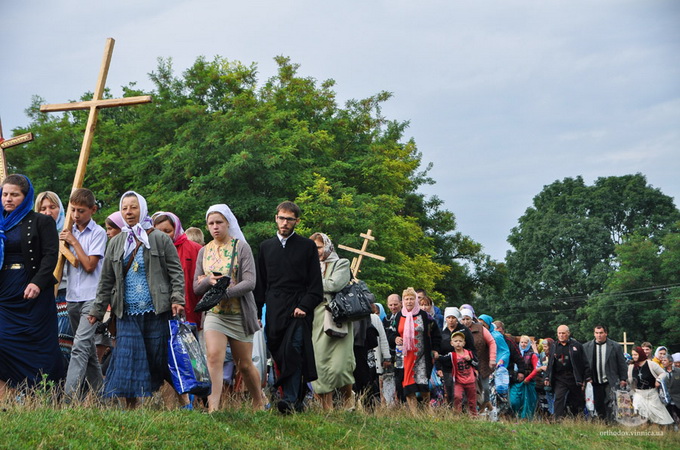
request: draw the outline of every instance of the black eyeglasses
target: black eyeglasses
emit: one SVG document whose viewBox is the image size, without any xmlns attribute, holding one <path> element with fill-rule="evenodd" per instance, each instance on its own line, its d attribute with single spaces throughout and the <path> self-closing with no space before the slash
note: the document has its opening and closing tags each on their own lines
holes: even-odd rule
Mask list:
<svg viewBox="0 0 680 450">
<path fill-rule="evenodd" d="M 283 221 L 291 223 L 292 222 L 294 222 L 298 219 L 294 217 L 276 216 L 276 219 L 283 222 Z"/>
</svg>

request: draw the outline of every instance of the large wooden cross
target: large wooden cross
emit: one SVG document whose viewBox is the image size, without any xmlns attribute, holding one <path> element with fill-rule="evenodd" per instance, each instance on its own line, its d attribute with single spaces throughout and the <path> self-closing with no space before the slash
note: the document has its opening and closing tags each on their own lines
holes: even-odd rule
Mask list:
<svg viewBox="0 0 680 450">
<path fill-rule="evenodd" d="M 107 38 L 104 54 L 97 82 L 92 100 L 79 102 L 57 104 L 41 105 L 40 112 L 50 112 L 80 110 L 89 110 L 89 114 L 73 184 L 72 191 L 82 187 L 98 116 L 99 109 L 103 108 L 124 106 L 148 103 L 152 101 L 151 96 L 142 96 L 114 99 L 103 99 L 108 71 L 115 42 L 113 38 Z M 57 266 L 54 272 L 55 277 L 60 281 L 64 265 L 64 259 L 70 255 L 74 260 L 68 259 L 74 266 L 78 262 L 72 255 L 64 241 L 60 241 L 60 254 Z M 64 229 L 70 230 L 73 224 L 70 212 L 70 202 L 67 208 Z"/>
<path fill-rule="evenodd" d="M 364 256 L 380 260 L 381 261 L 385 261 L 385 257 L 370 253 L 366 251 L 369 241 L 373 241 L 376 239 L 372 235 L 372 230 L 368 229 L 366 233 L 361 233 L 360 237 L 364 238 L 364 241 L 360 250 L 349 247 L 342 245 L 338 245 L 339 248 L 348 251 L 356 253 L 360 256 L 353 258 L 352 263 L 350 268 L 354 278 L 357 278 L 357 276 L 360 271 L 360 267 Z"/>
<path fill-rule="evenodd" d="M 634 341 L 632 342 L 627 342 L 627 336 L 626 332 L 623 332 L 623 342 L 619 342 L 619 344 L 623 345 L 624 349 L 624 353 L 628 353 L 627 346 L 628 348 L 628 345 L 634 346 Z"/>
<path fill-rule="evenodd" d="M 29 132 L 21 135 L 10 138 L 6 140 L 3 137 L 2 126 L 0 120 L 0 182 L 6 178 L 8 174 L 7 168 L 7 164 L 5 156 L 5 149 L 19 145 L 29 142 L 33 140 L 33 134 Z"/>
</svg>

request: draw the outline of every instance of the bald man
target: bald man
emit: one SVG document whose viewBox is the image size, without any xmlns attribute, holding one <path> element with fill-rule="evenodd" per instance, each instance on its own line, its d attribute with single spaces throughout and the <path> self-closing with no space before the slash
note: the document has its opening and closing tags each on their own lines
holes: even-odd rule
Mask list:
<svg viewBox="0 0 680 450">
<path fill-rule="evenodd" d="M 557 329 L 557 338 L 550 350 L 550 356 L 547 369 L 545 373 L 545 385 L 552 387 L 554 394 L 554 417 L 558 419 L 565 417 L 568 405 L 572 415 L 582 414 L 585 406 L 585 398 L 584 394 L 585 384 L 591 380 L 590 370 L 581 344 L 571 337 L 569 327 L 561 324 Z"/>
</svg>

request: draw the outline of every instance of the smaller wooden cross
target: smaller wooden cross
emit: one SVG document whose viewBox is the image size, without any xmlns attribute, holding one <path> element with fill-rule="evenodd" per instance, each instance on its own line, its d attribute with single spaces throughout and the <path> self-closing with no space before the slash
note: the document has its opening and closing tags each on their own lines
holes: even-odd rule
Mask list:
<svg viewBox="0 0 680 450">
<path fill-rule="evenodd" d="M 623 332 L 623 342 L 620 342 L 618 343 L 624 346 L 624 353 L 628 353 L 627 346 L 629 345 L 633 346 L 634 344 L 634 342 L 627 342 L 627 336 L 626 332 Z"/>
<path fill-rule="evenodd" d="M 360 237 L 365 238 L 360 251 L 356 249 L 342 245 L 338 245 L 338 248 L 356 253 L 360 256 L 353 258 L 352 263 L 350 268 L 354 279 L 358 277 L 357 276 L 360 271 L 360 266 L 362 262 L 363 257 L 365 256 L 383 261 L 385 261 L 385 257 L 370 253 L 366 251 L 369 241 L 374 241 L 375 239 L 371 234 L 372 230 L 368 229 L 366 233 L 361 233 Z"/>
<path fill-rule="evenodd" d="M 0 182 L 6 178 L 8 174 L 7 168 L 7 164 L 5 156 L 5 149 L 23 144 L 29 142 L 33 140 L 33 133 L 27 133 L 17 136 L 10 138 L 6 140 L 3 137 L 1 121 L 0 122 Z"/>
</svg>

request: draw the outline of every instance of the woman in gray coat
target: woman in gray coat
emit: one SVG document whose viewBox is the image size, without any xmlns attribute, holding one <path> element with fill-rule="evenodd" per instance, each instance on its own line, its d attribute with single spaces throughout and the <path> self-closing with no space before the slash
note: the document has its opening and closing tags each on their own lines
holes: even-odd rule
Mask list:
<svg viewBox="0 0 680 450">
<path fill-rule="evenodd" d="M 126 223 L 121 232 L 111 240 L 106 252 L 96 298 L 90 312 L 89 322 L 93 323 L 102 319 L 109 305 L 116 322 L 116 343 L 106 375 L 104 397 L 125 397 L 128 408 L 136 408 L 138 398 L 150 396 L 159 389 L 164 380 L 171 381 L 167 360 L 167 347 L 169 335 L 168 320 L 173 316 L 183 315 L 184 307 L 184 277 L 180 261 L 172 240 L 163 232 L 153 229 L 145 198 L 130 190 L 121 197 L 120 210 Z"/>
</svg>

